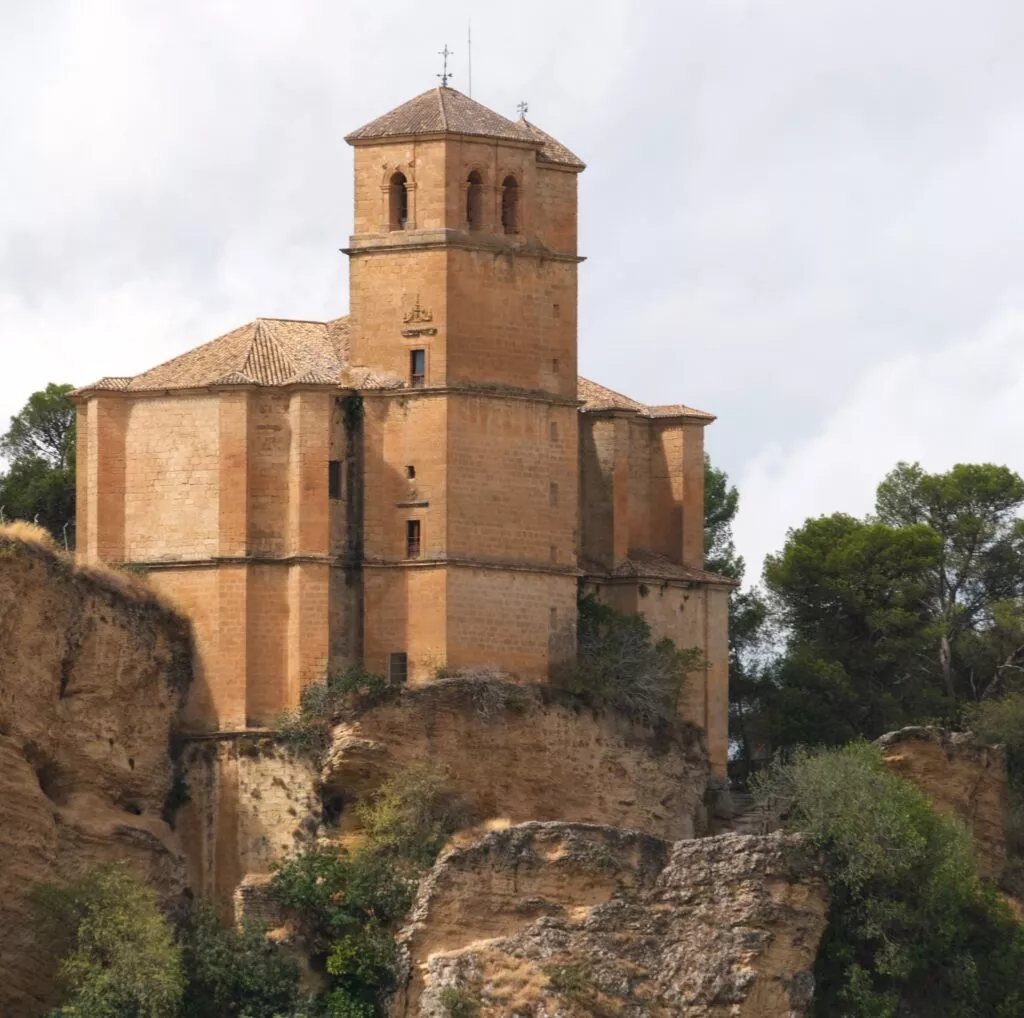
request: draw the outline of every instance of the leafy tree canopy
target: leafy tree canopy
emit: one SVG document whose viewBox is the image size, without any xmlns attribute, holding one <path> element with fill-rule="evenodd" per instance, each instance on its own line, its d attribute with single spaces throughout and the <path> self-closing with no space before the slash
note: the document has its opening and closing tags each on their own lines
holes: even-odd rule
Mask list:
<svg viewBox="0 0 1024 1018">
<path fill-rule="evenodd" d="M 122 865 L 109 865 L 94 869 L 79 880 L 66 886 L 44 885 L 35 889 L 33 899 L 44 937 L 58 948 L 61 959 L 57 975 L 66 998 L 62 1006 L 53 1014 L 62 1018 L 176 1018 L 181 1000 L 183 980 L 180 951 L 173 938 L 171 927 L 159 911 L 153 893 L 133 880 Z"/>
<path fill-rule="evenodd" d="M 0 452 L 12 461 L 38 458 L 55 468 L 62 469 L 74 465 L 75 437 L 75 409 L 68 395 L 73 390 L 73 385 L 49 383 L 45 389 L 33 393 L 19 413 L 12 417 L 8 430 L 0 439 Z"/>
<path fill-rule="evenodd" d="M 6 474 L 0 474 L 0 519 L 25 519 L 35 521 L 49 530 L 60 543 L 67 537 L 69 546 L 74 539 L 75 495 L 75 409 L 68 396 L 73 386 L 50 383 L 45 389 L 32 394 L 23 409 L 12 418 L 8 429 L 0 438 L 0 454 L 9 460 L 9 468 Z"/>
<path fill-rule="evenodd" d="M 787 826 L 805 834 L 809 846 L 824 863 L 831 897 L 828 924 L 816 961 L 814 1014 L 827 1018 L 897 1018 L 926 1015 L 930 1018 L 1024 1017 L 1024 997 L 1019 976 L 1024 969 L 1024 931 L 1004 904 L 977 876 L 970 834 L 957 819 L 936 813 L 927 797 L 913 785 L 888 771 L 877 748 L 857 741 L 840 749 L 815 753 L 799 752 L 789 764 L 776 763 L 756 778 L 755 791 L 767 820 L 784 818 Z"/>
</svg>

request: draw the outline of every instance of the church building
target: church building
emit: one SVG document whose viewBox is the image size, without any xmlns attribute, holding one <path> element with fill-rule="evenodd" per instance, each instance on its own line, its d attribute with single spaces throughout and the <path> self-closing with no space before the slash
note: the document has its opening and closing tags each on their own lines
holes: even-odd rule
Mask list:
<svg viewBox="0 0 1024 1018">
<path fill-rule="evenodd" d="M 715 771 L 724 774 L 728 737 L 728 580 L 703 570 L 703 430 L 715 418 L 685 405 L 647 406 L 577 375 L 577 181 L 585 166 L 570 150 L 524 118 L 511 121 L 448 86 L 432 89 L 347 135 L 354 150 L 354 235 L 349 239 L 350 314 L 327 322 L 260 318 L 135 377 L 107 377 L 78 391 L 78 556 L 140 570 L 193 619 L 197 647 L 196 678 L 185 721 L 192 732 L 264 728 L 328 670 L 356 662 L 411 684 L 428 683 L 441 671 L 493 667 L 523 681 L 539 681 L 575 652 L 576 604 L 581 592 L 648 619 L 656 636 L 703 651 L 706 666 L 690 675 L 681 712 L 705 729 Z"/>
</svg>

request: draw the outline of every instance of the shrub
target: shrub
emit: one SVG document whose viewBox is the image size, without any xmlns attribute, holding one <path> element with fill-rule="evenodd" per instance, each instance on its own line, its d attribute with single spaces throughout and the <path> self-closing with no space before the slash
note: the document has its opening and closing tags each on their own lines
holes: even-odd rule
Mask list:
<svg viewBox="0 0 1024 1018">
<path fill-rule="evenodd" d="M 72 1018 L 176 1018 L 184 987 L 180 948 L 175 944 L 171 927 L 159 911 L 152 891 L 133 880 L 121 864 L 97 867 L 78 880 L 65 886 L 41 885 L 33 890 L 32 899 L 43 935 L 56 947 L 59 955 L 58 981 L 64 993 L 64 1003 L 53 1014 Z"/>
<path fill-rule="evenodd" d="M 895 1018 L 898 1014 L 956 1018 L 1024 1015 L 1020 981 L 1024 971 L 1024 936 L 1006 908 L 978 878 L 970 836 L 959 820 L 935 813 L 928 798 L 912 784 L 888 772 L 877 749 L 861 742 L 836 750 L 796 753 L 790 764 L 775 763 L 754 780 L 755 793 L 766 816 L 784 819 L 787 826 L 805 833 L 809 846 L 823 858 L 831 895 L 829 922 L 816 959 L 816 1015 L 855 1018 Z"/>
<path fill-rule="evenodd" d="M 385 782 L 371 799 L 356 808 L 369 849 L 424 868 L 430 865 L 452 833 L 464 823 L 465 811 L 460 801 L 448 790 L 445 771 L 428 763 L 417 763 L 399 772 Z"/>
<path fill-rule="evenodd" d="M 654 643 L 649 625 L 641 615 L 626 615 L 598 602 L 589 594 L 578 601 L 577 658 L 576 663 L 553 670 L 552 685 L 592 707 L 620 712 L 644 724 L 653 725 L 676 718 L 679 699 L 687 673 L 702 664 L 702 654 L 695 648 L 680 652 L 669 638 Z"/>
<path fill-rule="evenodd" d="M 401 686 L 375 674 L 367 672 L 362 666 L 354 665 L 337 672 L 330 673 L 324 681 L 309 684 L 302 690 L 298 709 L 280 714 L 277 723 L 278 737 L 283 743 L 300 752 L 321 753 L 329 742 L 331 725 L 344 707 L 366 708 L 400 694 Z"/>
<path fill-rule="evenodd" d="M 365 834 L 362 844 L 352 853 L 334 842 L 315 845 L 284 863 L 275 873 L 269 889 L 276 900 L 292 912 L 300 936 L 312 952 L 320 956 L 331 979 L 331 988 L 321 1001 L 329 1018 L 363 1018 L 379 1014 L 379 1000 L 395 985 L 396 951 L 392 932 L 411 907 L 417 879 L 430 863 L 462 818 L 457 801 L 447 789 L 444 772 L 425 764 L 415 764 L 386 781 L 371 800 L 358 808 Z"/>
<path fill-rule="evenodd" d="M 266 939 L 264 931 L 249 922 L 240 930 L 221 926 L 215 907 L 201 901 L 193 905 L 178 931 L 186 980 L 180 1018 L 270 1018 L 291 1013 L 298 1003 L 299 970 L 296 964 L 284 956 L 278 947 Z"/>
<path fill-rule="evenodd" d="M 481 1006 L 479 1000 L 475 995 L 464 989 L 452 987 L 445 987 L 440 994 L 440 1003 L 448 1018 L 476 1018 L 480 1011 Z"/>
</svg>

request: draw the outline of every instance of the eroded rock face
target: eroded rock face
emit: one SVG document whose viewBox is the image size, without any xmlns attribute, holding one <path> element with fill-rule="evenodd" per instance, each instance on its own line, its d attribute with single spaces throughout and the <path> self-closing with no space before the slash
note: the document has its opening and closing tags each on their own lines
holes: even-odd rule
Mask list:
<svg viewBox="0 0 1024 1018">
<path fill-rule="evenodd" d="M 185 881 L 184 860 L 172 831 L 161 816 L 172 777 L 168 746 L 172 716 L 181 703 L 190 675 L 190 639 L 187 624 L 139 586 L 98 571 L 80 570 L 45 548 L 9 538 L 0 530 L 0 973 L 0 1014 L 12 1018 L 36 1013 L 47 1004 L 50 960 L 33 939 L 26 894 L 35 884 L 70 878 L 97 863 L 123 858 L 165 898 L 181 892 Z"/>
<path fill-rule="evenodd" d="M 446 852 L 423 884 L 410 924 L 401 935 L 405 974 L 392 1006 L 392 1018 L 447 1018 L 452 1000 L 473 1001 L 482 1018 L 564 1018 L 614 1014 L 623 1018 L 798 1018 L 806 1013 L 813 994 L 812 965 L 826 920 L 827 888 L 793 836 L 777 834 L 762 837 L 727 835 L 674 844 L 633 831 L 579 824 L 529 823 L 489 834 L 471 846 Z"/>
<path fill-rule="evenodd" d="M 932 727 L 910 727 L 886 735 L 877 740 L 887 764 L 893 771 L 910 780 L 930 797 L 937 809 L 957 814 L 973 832 L 979 868 L 984 876 L 998 876 L 1004 868 L 1006 856 L 1005 825 L 1007 778 L 1005 752 L 1001 747 L 978 746 L 970 733 L 952 733 Z"/>
<path fill-rule="evenodd" d="M 247 877 L 269 873 L 274 864 L 284 860 L 320 831 L 321 805 L 317 768 L 312 758 L 275 745 L 272 739 L 252 736 L 193 739 L 183 747 L 180 760 L 188 790 L 188 800 L 175 816 L 175 823 L 187 855 L 190 887 L 197 895 L 221 902 L 225 907 Z"/>
<path fill-rule="evenodd" d="M 351 805 L 377 788 L 389 775 L 413 763 L 432 761 L 448 769 L 453 789 L 460 794 L 476 822 L 499 817 L 514 824 L 531 820 L 555 820 L 594 823 L 635 829 L 672 840 L 693 837 L 701 819 L 709 768 L 702 732 L 682 722 L 654 731 L 619 717 L 594 714 L 547 698 L 539 690 L 492 681 L 448 679 L 405 692 L 396 702 L 379 705 L 336 727 L 322 774 L 325 798 L 336 802 L 343 830 L 352 822 Z"/>
</svg>

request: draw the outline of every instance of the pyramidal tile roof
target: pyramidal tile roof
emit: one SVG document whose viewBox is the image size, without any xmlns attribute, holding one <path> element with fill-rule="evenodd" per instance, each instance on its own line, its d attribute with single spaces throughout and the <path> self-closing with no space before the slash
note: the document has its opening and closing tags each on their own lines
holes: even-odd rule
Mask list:
<svg viewBox="0 0 1024 1018">
<path fill-rule="evenodd" d="M 561 143 L 522 116 L 516 123 L 516 127 L 526 136 L 540 143 L 541 147 L 538 152 L 538 160 L 582 170 L 587 166 L 582 160 Z"/>
<path fill-rule="evenodd" d="M 452 133 L 517 141 L 532 140 L 513 122 L 454 89 L 438 86 L 421 94 L 348 134 L 345 139 L 350 143 L 392 137 L 415 135 Z"/>
<path fill-rule="evenodd" d="M 185 389 L 227 385 L 280 386 L 294 384 L 338 384 L 347 352 L 348 318 L 324 322 L 260 318 L 134 377 L 105 378 L 81 390 L 103 389 L 132 392 Z"/>
</svg>

